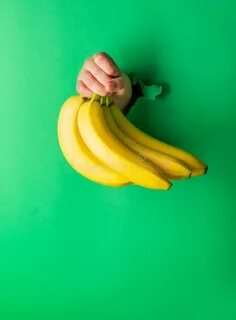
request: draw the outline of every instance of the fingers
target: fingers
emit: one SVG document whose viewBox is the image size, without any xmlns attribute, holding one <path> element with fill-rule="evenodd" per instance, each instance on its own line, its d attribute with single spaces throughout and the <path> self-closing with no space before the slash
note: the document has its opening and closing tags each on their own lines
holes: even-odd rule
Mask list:
<svg viewBox="0 0 236 320">
<path fill-rule="evenodd" d="M 117 92 L 124 88 L 124 82 L 122 77 L 120 77 L 115 79 L 114 79 L 110 81 L 109 82 L 105 87 L 105 89 L 109 92 Z"/>
<path fill-rule="evenodd" d="M 76 89 L 82 96 L 87 97 L 91 97 L 93 92 L 103 96 L 111 95 L 112 92 L 117 92 L 123 88 L 124 86 L 122 73 L 119 68 L 115 62 L 108 54 L 102 52 L 94 55 L 90 58 L 86 60 L 80 73 L 77 79 Z"/>
<path fill-rule="evenodd" d="M 82 80 L 83 82 L 87 87 L 90 91 L 94 92 L 99 95 L 104 96 L 108 95 L 107 94 L 107 92 L 102 84 L 87 70 L 85 68 L 81 73 L 77 81 Z"/>
<path fill-rule="evenodd" d="M 77 83 L 76 88 L 77 92 L 79 92 L 82 97 L 91 98 L 93 93 L 84 83 L 82 80 L 78 80 Z"/>
<path fill-rule="evenodd" d="M 116 77 L 120 76 L 121 73 L 117 65 L 113 59 L 107 54 L 103 52 L 102 52 L 94 55 L 93 58 L 94 61 L 100 69 L 104 71 L 107 75 L 111 76 Z"/>
<path fill-rule="evenodd" d="M 85 61 L 84 68 L 91 73 L 94 77 L 95 78 L 104 86 L 106 86 L 109 81 L 110 81 L 110 77 L 96 64 L 92 58 L 91 58 Z"/>
</svg>

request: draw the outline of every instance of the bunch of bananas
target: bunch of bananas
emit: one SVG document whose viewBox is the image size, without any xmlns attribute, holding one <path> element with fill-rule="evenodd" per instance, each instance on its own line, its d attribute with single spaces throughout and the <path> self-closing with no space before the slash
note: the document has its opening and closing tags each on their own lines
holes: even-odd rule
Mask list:
<svg viewBox="0 0 236 320">
<path fill-rule="evenodd" d="M 112 101 L 111 97 L 102 97 L 94 93 L 91 99 L 84 98 L 79 95 L 73 96 L 66 100 L 61 109 L 58 121 L 58 136 L 61 149 L 65 157 L 71 166 L 78 172 L 85 177 L 99 184 L 116 187 L 130 184 L 134 184 L 152 189 L 168 190 L 172 185 L 171 181 L 177 179 L 182 179 L 205 174 L 207 167 L 203 162 L 191 154 L 181 149 L 158 140 L 148 135 L 133 125 L 121 111 Z"/>
</svg>

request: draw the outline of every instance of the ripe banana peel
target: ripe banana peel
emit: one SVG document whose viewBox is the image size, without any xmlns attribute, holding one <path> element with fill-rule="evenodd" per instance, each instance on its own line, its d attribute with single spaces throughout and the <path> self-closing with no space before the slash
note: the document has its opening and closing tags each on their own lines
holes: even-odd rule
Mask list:
<svg viewBox="0 0 236 320">
<path fill-rule="evenodd" d="M 79 110 L 84 102 L 81 96 L 73 96 L 66 100 L 62 107 L 59 115 L 58 124 L 58 137 L 60 146 L 63 153 L 66 159 L 71 166 L 78 172 L 83 176 L 95 182 L 106 185 L 111 186 L 120 186 L 128 184 L 130 182 L 124 177 L 123 177 L 118 173 L 111 169 L 106 166 L 95 157 L 93 153 L 91 153 L 82 139 L 79 130 L 77 126 L 77 115 Z"/>
<path fill-rule="evenodd" d="M 190 153 L 161 141 L 150 136 L 139 129 L 132 124 L 123 114 L 117 106 L 113 104 L 111 107 L 111 112 L 117 125 L 123 132 L 125 134 L 136 141 L 138 143 L 152 150 L 168 155 L 177 159 L 181 161 L 186 164 L 186 166 L 192 170 L 191 177 L 201 175 L 206 173 L 207 169 L 207 165 L 199 159 Z"/>
<path fill-rule="evenodd" d="M 115 121 L 111 112 L 111 107 L 103 107 L 103 111 L 105 119 L 112 133 L 123 143 L 139 155 L 139 157 L 150 161 L 154 163 L 169 179 L 174 179 L 189 178 L 191 175 L 191 169 L 180 160 L 158 151 L 153 150 L 142 145 L 124 133 L 118 126 Z"/>
<path fill-rule="evenodd" d="M 66 100 L 61 109 L 58 120 L 58 139 L 63 154 L 70 165 L 83 176 L 97 183 L 109 186 L 118 187 L 133 184 L 152 189 L 167 190 L 172 186 L 171 180 L 182 179 L 204 174 L 207 169 L 206 164 L 192 154 L 181 149 L 170 145 L 148 135 L 133 125 L 113 102 L 111 97 L 102 97 L 94 93 L 91 99 L 82 98 L 81 96 L 73 96 Z"/>
<path fill-rule="evenodd" d="M 90 150 L 100 161 L 104 163 L 110 168 L 115 170 L 135 184 L 152 189 L 158 189 L 167 190 L 170 188 L 171 184 L 159 171 L 153 164 L 145 160 L 144 161 L 139 159 L 138 155 L 121 142 L 110 130 L 105 120 L 103 113 L 103 106 L 97 101 L 91 99 L 91 100 L 82 104 L 78 114 L 78 125 L 82 138 Z"/>
</svg>

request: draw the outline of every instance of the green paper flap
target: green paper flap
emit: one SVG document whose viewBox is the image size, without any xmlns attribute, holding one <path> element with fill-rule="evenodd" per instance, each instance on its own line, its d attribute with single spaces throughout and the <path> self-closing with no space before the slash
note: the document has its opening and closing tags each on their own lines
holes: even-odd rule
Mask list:
<svg viewBox="0 0 236 320">
<path fill-rule="evenodd" d="M 144 97 L 149 100 L 155 100 L 159 94 L 160 95 L 162 92 L 162 87 L 154 84 L 152 85 L 146 85 L 140 80 L 138 80 L 136 75 L 134 74 L 136 73 L 131 72 L 129 75 L 129 76 L 131 80 L 132 85 L 134 85 L 138 83 L 140 84 L 141 90 Z"/>
</svg>

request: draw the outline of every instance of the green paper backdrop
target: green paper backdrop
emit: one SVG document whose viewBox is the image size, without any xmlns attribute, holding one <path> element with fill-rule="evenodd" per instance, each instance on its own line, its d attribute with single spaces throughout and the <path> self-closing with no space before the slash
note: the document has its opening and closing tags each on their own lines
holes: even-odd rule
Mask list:
<svg viewBox="0 0 236 320">
<path fill-rule="evenodd" d="M 219 319 L 230 320 L 236 318 L 236 258 L 235 154 L 236 79 L 235 1 L 197 0 L 181 1 L 173 0 L 108 2 L 66 0 L 62 1 L 1 0 L 0 5 L 0 200 L 0 316 L 2 320 L 39 319 L 124 320 Z M 83 178 L 68 165 L 60 150 L 57 139 L 57 119 L 60 108 L 67 97 L 74 94 L 76 77 L 85 59 L 100 50 L 109 53 L 126 72 L 134 72 L 146 83 L 163 83 L 166 95 L 156 101 L 138 101 L 129 114 L 133 122 L 148 133 L 191 151 L 208 163 L 209 169 L 207 176 L 177 182 L 170 192 L 152 191 L 134 186 L 114 189 L 97 185 Z"/>
</svg>

